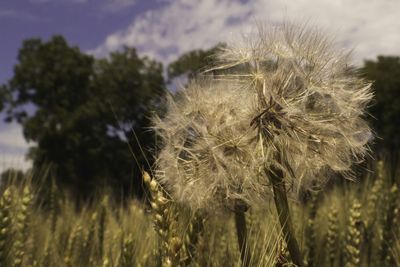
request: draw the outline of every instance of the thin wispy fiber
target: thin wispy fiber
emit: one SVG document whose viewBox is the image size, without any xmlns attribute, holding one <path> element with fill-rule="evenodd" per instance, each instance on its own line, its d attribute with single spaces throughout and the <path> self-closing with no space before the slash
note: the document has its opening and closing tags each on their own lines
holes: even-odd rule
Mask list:
<svg viewBox="0 0 400 267">
<path fill-rule="evenodd" d="M 255 33 L 244 36 L 242 40 L 229 44 L 215 55 L 215 65 L 209 68 L 209 77 L 191 82 L 188 86 L 174 97 L 169 96 L 165 118 L 154 118 L 154 126 L 162 140 L 162 148 L 158 157 L 158 179 L 175 198 L 196 208 L 218 205 L 231 205 L 233 200 L 242 200 L 249 204 L 263 201 L 271 195 L 271 188 L 266 173 L 278 170 L 282 172 L 289 188 L 296 189 L 323 182 L 334 172 L 340 173 L 347 178 L 352 178 L 352 165 L 363 160 L 368 151 L 368 143 L 372 137 L 371 131 L 364 119 L 365 110 L 372 97 L 370 83 L 359 77 L 352 67 L 349 53 L 336 48 L 333 40 L 316 28 L 285 23 L 273 26 L 259 25 Z"/>
</svg>

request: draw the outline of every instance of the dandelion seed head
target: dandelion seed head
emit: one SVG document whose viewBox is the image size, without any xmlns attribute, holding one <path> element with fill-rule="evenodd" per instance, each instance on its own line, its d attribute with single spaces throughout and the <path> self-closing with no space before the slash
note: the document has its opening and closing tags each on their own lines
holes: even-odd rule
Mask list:
<svg viewBox="0 0 400 267">
<path fill-rule="evenodd" d="M 263 146 L 272 148 L 276 151 L 269 157 L 264 157 L 266 165 L 276 165 L 285 172 L 295 186 L 304 185 L 328 170 L 339 172 L 347 178 L 352 178 L 351 167 L 353 163 L 362 161 L 368 150 L 367 144 L 372 138 L 371 130 L 363 118 L 366 108 L 372 97 L 370 84 L 357 76 L 351 65 L 349 52 L 337 48 L 333 39 L 315 27 L 286 23 L 270 27 L 258 26 L 256 34 L 251 35 L 242 42 L 229 44 L 216 55 L 216 65 L 213 69 L 225 71 L 216 79 L 233 80 L 241 84 L 243 89 L 256 92 L 258 104 L 254 117 L 254 126 L 263 133 Z M 241 73 L 240 80 L 237 75 L 229 74 L 229 69 L 240 69 Z M 275 162 L 278 152 L 281 163 Z M 281 166 L 283 161 L 287 166 Z"/>
<path fill-rule="evenodd" d="M 236 198 L 251 204 L 269 197 L 271 190 L 265 170 L 280 169 L 289 188 L 298 190 L 301 186 L 305 187 L 324 182 L 331 172 L 337 172 L 347 178 L 352 179 L 352 165 L 363 160 L 368 151 L 368 143 L 372 137 L 371 131 L 364 119 L 365 110 L 372 97 L 370 84 L 359 77 L 352 68 L 349 53 L 336 48 L 333 41 L 317 29 L 287 23 L 267 28 L 259 25 L 256 35 L 248 36 L 242 41 L 229 44 L 216 54 L 216 64 L 209 70 L 217 73 L 211 79 L 193 82 L 174 99 L 169 98 L 166 116 L 162 119 L 155 118 L 155 127 L 162 140 L 163 147 L 158 157 L 157 166 L 159 179 L 177 199 L 194 207 L 202 207 L 217 204 L 225 204 Z"/>
<path fill-rule="evenodd" d="M 193 81 L 188 87 L 174 98 L 170 97 L 167 102 L 167 113 L 164 119 L 155 118 L 155 128 L 164 146 L 158 157 L 157 164 L 157 177 L 160 181 L 174 196 L 177 200 L 188 203 L 195 208 L 204 207 L 204 205 L 224 205 L 231 202 L 235 199 L 249 200 L 257 195 L 261 196 L 267 192 L 257 192 L 257 176 L 259 172 L 256 168 L 262 156 L 258 150 L 256 133 L 249 127 L 249 123 L 255 103 L 252 91 L 245 91 L 235 84 L 227 82 L 206 81 Z M 261 189 L 267 190 L 268 186 Z M 242 99 L 240 103 L 236 101 Z"/>
</svg>

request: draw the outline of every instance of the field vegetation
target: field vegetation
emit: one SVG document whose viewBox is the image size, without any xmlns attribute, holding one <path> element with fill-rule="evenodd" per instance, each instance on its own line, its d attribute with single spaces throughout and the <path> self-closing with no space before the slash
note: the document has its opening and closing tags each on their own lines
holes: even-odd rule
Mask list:
<svg viewBox="0 0 400 267">
<path fill-rule="evenodd" d="M 0 266 L 190 266 L 241 266 L 240 252 L 238 245 L 233 211 L 210 212 L 206 214 L 194 213 L 171 200 L 154 180 L 145 180 L 145 185 L 148 189 L 148 201 L 129 200 L 124 203 L 117 203 L 104 192 L 95 201 L 77 209 L 75 204 L 63 191 L 56 187 L 51 188 L 49 203 L 43 203 L 38 185 L 30 184 L 28 179 L 23 183 L 13 183 L 11 178 L 9 184 L 3 186 L 1 194 L 0 211 Z M 386 267 L 399 266 L 400 233 L 399 218 L 400 199 L 397 186 L 392 185 L 383 162 L 379 162 L 375 174 L 370 174 L 361 184 L 349 183 L 338 186 L 332 185 L 330 189 L 322 194 L 318 191 L 309 192 L 303 202 L 291 202 L 294 222 L 301 249 L 305 254 L 305 266 L 333 267 L 346 266 Z M 281 234 L 273 205 L 269 205 L 264 210 L 250 209 L 247 214 L 248 240 L 245 250 L 251 252 L 251 258 L 247 259 L 249 266 L 290 266 L 290 259 Z"/>
</svg>

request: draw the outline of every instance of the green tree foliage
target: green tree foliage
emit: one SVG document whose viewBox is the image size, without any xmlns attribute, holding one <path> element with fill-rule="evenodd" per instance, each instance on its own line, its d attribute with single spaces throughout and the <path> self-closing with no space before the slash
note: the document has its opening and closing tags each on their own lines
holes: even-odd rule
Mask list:
<svg viewBox="0 0 400 267">
<path fill-rule="evenodd" d="M 127 143 L 132 141 L 132 132 L 136 133 L 142 146 L 152 146 L 151 134 L 145 132 L 148 125 L 147 115 L 157 103 L 157 98 L 164 92 L 164 83 L 161 64 L 146 58 L 140 58 L 132 47 L 110 55 L 108 59 L 98 59 L 83 53 L 76 47 L 72 47 L 60 36 L 55 36 L 47 42 L 37 39 L 26 40 L 19 51 L 18 62 L 14 69 L 14 76 L 2 89 L 7 106 L 7 121 L 17 120 L 23 127 L 23 132 L 26 139 L 37 144 L 29 151 L 29 157 L 33 159 L 34 167 L 38 169 L 49 163 L 54 175 L 60 183 L 70 187 L 81 197 L 89 196 L 99 185 L 109 185 L 115 188 L 140 191 L 140 173 Z M 146 167 L 146 164 L 137 145 L 131 151 L 138 157 L 139 167 Z"/>
<path fill-rule="evenodd" d="M 134 49 L 125 48 L 124 52 L 116 52 L 111 54 L 109 59 L 102 59 L 97 61 L 95 65 L 95 74 L 93 84 L 98 91 L 98 95 L 101 108 L 104 108 L 103 113 L 104 118 L 107 118 L 109 130 L 112 136 L 117 136 L 122 134 L 124 140 L 131 140 L 130 144 L 138 161 L 148 164 L 146 161 L 151 160 L 151 156 L 147 154 L 145 159 L 139 146 L 146 147 L 151 147 L 154 140 L 152 133 L 147 127 L 150 125 L 150 112 L 159 109 L 161 104 L 160 101 L 165 89 L 164 79 L 162 75 L 163 68 L 160 63 L 144 58 L 139 58 Z M 103 105 L 106 101 L 107 105 Z"/>
<path fill-rule="evenodd" d="M 373 86 L 375 93 L 375 103 L 370 109 L 370 113 L 375 118 L 371 120 L 371 122 L 377 132 L 377 136 L 375 149 L 388 155 L 391 164 L 391 175 L 393 179 L 395 176 L 396 168 L 399 160 L 400 142 L 399 134 L 400 130 L 400 57 L 382 56 L 378 56 L 377 61 L 367 60 L 361 70 L 364 76 L 372 81 L 374 81 Z"/>
<path fill-rule="evenodd" d="M 213 56 L 216 51 L 224 47 L 224 44 L 219 44 L 207 50 L 200 50 L 202 49 L 190 51 L 182 55 L 176 60 L 168 65 L 167 72 L 169 80 L 176 78 L 183 75 L 187 75 L 189 79 L 196 76 L 204 67 L 212 65 L 215 59 Z"/>
</svg>

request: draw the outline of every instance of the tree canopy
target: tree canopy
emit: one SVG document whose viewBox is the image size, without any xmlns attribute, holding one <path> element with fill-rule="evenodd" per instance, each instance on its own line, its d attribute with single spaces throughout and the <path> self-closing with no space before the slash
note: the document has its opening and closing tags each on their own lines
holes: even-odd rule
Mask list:
<svg viewBox="0 0 400 267">
<path fill-rule="evenodd" d="M 361 70 L 362 74 L 368 79 L 373 81 L 373 85 L 375 96 L 373 105 L 370 108 L 370 112 L 373 117 L 371 123 L 376 131 L 378 137 L 375 142 L 375 150 L 379 152 L 383 152 L 388 155 L 392 168 L 392 177 L 394 177 L 399 159 L 400 143 L 400 139 L 399 135 L 400 131 L 400 57 L 384 56 L 378 56 L 377 60 L 371 60 L 365 61 L 365 63 Z"/>
<path fill-rule="evenodd" d="M 182 75 L 186 75 L 190 78 L 194 78 L 204 67 L 212 65 L 215 59 L 213 56 L 216 51 L 224 46 L 224 44 L 219 44 L 207 50 L 199 49 L 193 50 L 183 54 L 177 59 L 168 65 L 167 69 L 168 79 L 171 80 L 178 77 Z"/>
<path fill-rule="evenodd" d="M 159 101 L 159 97 L 164 93 L 165 88 L 161 64 L 155 61 L 139 57 L 134 48 L 126 48 L 103 59 L 97 59 L 80 51 L 77 47 L 70 46 L 62 36 L 55 36 L 47 42 L 38 39 L 25 40 L 19 51 L 18 62 L 14 69 L 14 75 L 8 83 L 2 86 L 1 94 L 7 113 L 6 121 L 16 120 L 22 125 L 25 139 L 36 144 L 29 152 L 29 157 L 33 160 L 34 168 L 41 168 L 48 164 L 59 182 L 73 189 L 81 197 L 89 196 L 95 190 L 97 185 L 109 185 L 117 189 L 125 188 L 129 191 L 140 192 L 140 168 L 148 166 L 136 141 L 132 137 L 134 132 L 143 147 L 152 147 L 153 137 L 148 131 L 149 122 L 148 117 Z M 132 152 L 127 145 L 132 141 Z M 134 162 L 137 157 L 138 165 Z"/>
</svg>

